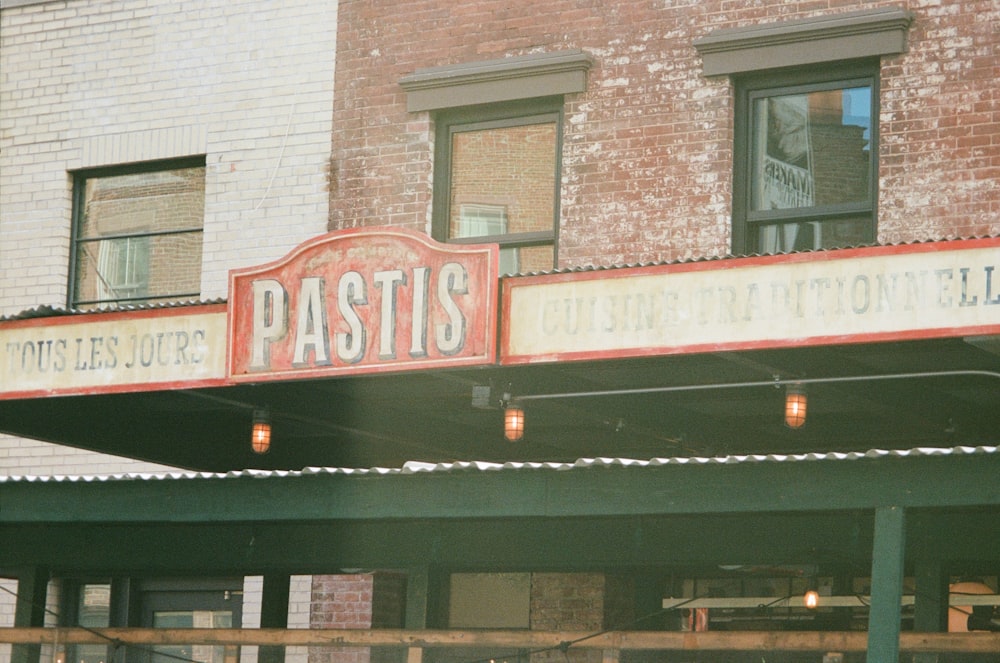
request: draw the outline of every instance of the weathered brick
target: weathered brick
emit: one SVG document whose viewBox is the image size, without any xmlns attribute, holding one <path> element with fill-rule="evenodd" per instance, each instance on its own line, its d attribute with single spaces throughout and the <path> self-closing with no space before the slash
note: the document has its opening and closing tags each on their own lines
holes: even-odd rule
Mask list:
<svg viewBox="0 0 1000 663">
<path fill-rule="evenodd" d="M 728 254 L 732 164 L 732 87 L 725 78 L 705 79 L 692 41 L 710 30 L 897 4 L 893 2 L 754 2 L 720 0 L 692 3 L 597 3 L 585 0 L 559 0 L 544 4 L 490 0 L 458 6 L 439 0 L 421 0 L 398 12 L 383 3 L 348 3 L 341 7 L 334 143 L 335 157 L 331 207 L 331 228 L 385 223 L 425 228 L 431 203 L 432 140 L 427 113 L 407 113 L 398 86 L 399 78 L 419 68 L 581 47 L 595 56 L 586 93 L 566 97 L 559 263 L 563 266 L 631 262 L 638 257 L 655 261 Z M 969 164 L 975 150 L 997 144 L 1000 109 L 994 82 L 1000 73 L 994 30 L 1000 11 L 994 2 L 968 0 L 946 3 L 911 3 L 915 14 L 906 54 L 882 60 L 879 241 L 890 242 L 952 237 L 964 233 L 963 205 L 976 200 L 1000 205 L 1000 189 L 987 164 Z M 925 206 L 915 215 L 913 202 L 929 198 L 943 202 L 930 214 Z M 618 239 L 623 225 L 641 230 L 630 243 Z M 940 133 L 947 126 L 970 128 L 965 137 Z M 410 211 L 398 214 L 396 202 L 406 194 Z M 421 167 L 399 171 L 401 156 Z M 984 224 L 990 234 L 1000 233 L 1000 220 Z M 961 177 L 970 183 L 957 192 L 951 184 Z M 407 136 L 407 150 L 399 148 L 399 136 Z M 933 163 L 920 155 L 935 154 Z"/>
<path fill-rule="evenodd" d="M 0 139 L 0 208 L 4 237 L 24 227 L 43 244 L 48 236 L 66 240 L 70 222 L 69 170 L 83 166 L 116 165 L 110 153 L 104 162 L 83 164 L 79 158 L 89 139 L 127 133 L 141 141 L 145 132 L 199 126 L 206 137 L 196 152 L 152 154 L 156 158 L 206 153 L 207 163 L 239 166 L 237 192 L 251 207 L 224 198 L 226 190 L 214 186 L 215 170 L 206 175 L 205 256 L 200 289 L 205 299 L 224 296 L 230 267 L 274 260 L 308 237 L 324 232 L 328 218 L 328 180 L 336 39 L 336 7 L 302 0 L 266 7 L 257 2 L 212 0 L 184 10 L 165 0 L 126 0 L 116 3 L 40 3 L 0 11 L 0 106 L 4 109 Z M 65 306 L 68 260 L 56 262 L 49 256 L 28 256 L 0 240 L 0 315 L 44 304 Z M 46 296 L 39 299 L 18 287 L 6 270 L 27 260 L 45 270 Z M 6 179 L 32 163 L 45 163 L 44 173 L 34 179 L 30 201 Z M 235 236 L 225 233 L 227 227 L 240 228 Z M 295 178 L 287 178 L 292 167 L 297 169 Z M 259 166 L 242 168 L 249 160 Z"/>
</svg>

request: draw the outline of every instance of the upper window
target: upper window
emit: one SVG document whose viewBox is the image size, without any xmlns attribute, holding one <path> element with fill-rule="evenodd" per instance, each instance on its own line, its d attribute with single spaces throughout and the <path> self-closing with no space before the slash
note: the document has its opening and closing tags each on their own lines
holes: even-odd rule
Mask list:
<svg viewBox="0 0 1000 663">
<path fill-rule="evenodd" d="M 880 7 L 849 12 L 829 13 L 793 20 L 719 29 L 695 40 L 706 76 L 733 75 L 736 94 L 734 131 L 733 254 L 771 253 L 850 246 L 875 242 L 877 209 L 878 81 L 880 58 L 905 53 L 912 13 L 899 7 Z"/>
<path fill-rule="evenodd" d="M 877 126 L 877 63 L 869 66 L 837 66 L 825 79 L 812 71 L 781 75 L 772 74 L 744 77 L 737 81 L 734 207 L 734 252 L 763 254 L 854 246 L 874 242 Z"/>
<path fill-rule="evenodd" d="M 455 242 L 497 242 L 501 249 L 501 274 L 548 270 L 554 266 L 555 229 L 558 217 L 559 163 L 561 127 L 561 99 L 557 102 L 482 108 L 442 113 L 438 115 L 434 210 L 434 231 L 439 239 Z"/>
<path fill-rule="evenodd" d="M 592 58 L 580 50 L 520 56 L 418 70 L 399 81 L 407 93 L 408 111 L 433 111 L 436 124 L 433 217 L 433 234 L 437 240 L 453 242 L 499 243 L 501 251 L 501 274 L 549 270 L 555 266 L 559 203 L 560 161 L 564 94 L 584 92 Z"/>
<path fill-rule="evenodd" d="M 74 226 L 70 296 L 70 307 L 87 309 L 122 304 L 157 303 L 197 297 L 200 291 L 205 182 L 204 158 L 197 158 L 80 172 L 76 174 L 74 184 Z"/>
</svg>

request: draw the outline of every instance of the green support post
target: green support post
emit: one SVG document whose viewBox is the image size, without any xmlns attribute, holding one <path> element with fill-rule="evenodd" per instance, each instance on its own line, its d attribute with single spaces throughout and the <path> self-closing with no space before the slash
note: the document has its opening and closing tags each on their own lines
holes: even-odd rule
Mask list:
<svg viewBox="0 0 1000 663">
<path fill-rule="evenodd" d="M 903 578 L 904 578 L 905 511 L 901 506 L 878 507 L 875 512 L 871 590 L 871 602 L 868 627 L 867 663 L 899 663 L 899 643 Z"/>
<path fill-rule="evenodd" d="M 414 630 L 424 629 L 428 627 L 428 600 L 429 594 L 430 572 L 428 568 L 409 569 L 407 578 L 404 623 L 404 628 Z"/>
<path fill-rule="evenodd" d="M 288 610 L 290 591 L 290 575 L 282 573 L 266 573 L 263 577 L 261 608 L 261 628 L 288 628 Z M 259 647 L 258 654 L 259 663 L 283 663 L 285 658 L 285 647 L 274 645 Z"/>
<path fill-rule="evenodd" d="M 21 570 L 15 575 L 18 582 L 13 626 L 18 627 L 41 627 L 45 625 L 45 608 L 47 596 L 48 570 L 41 567 L 34 567 Z M 39 644 L 28 645 L 22 644 L 12 646 L 11 663 L 39 663 L 41 648 Z"/>
<path fill-rule="evenodd" d="M 933 632 L 938 633 L 947 631 L 949 593 L 948 588 L 948 577 L 939 561 L 920 560 L 915 563 L 915 595 L 914 630 L 918 632 Z M 936 653 L 914 653 L 913 663 L 938 663 L 940 656 Z"/>
</svg>

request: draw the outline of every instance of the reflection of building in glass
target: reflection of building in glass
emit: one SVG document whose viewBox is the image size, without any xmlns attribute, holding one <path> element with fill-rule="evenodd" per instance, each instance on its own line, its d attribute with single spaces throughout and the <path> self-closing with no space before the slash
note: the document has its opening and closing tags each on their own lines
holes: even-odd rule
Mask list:
<svg viewBox="0 0 1000 663">
<path fill-rule="evenodd" d="M 868 201 L 870 188 L 869 119 L 854 109 L 847 114 L 856 94 L 869 92 L 868 88 L 830 90 L 760 99 L 755 103 L 755 168 L 754 209 L 759 211 L 816 208 L 827 208 Z M 760 248 L 764 253 L 851 245 L 864 243 L 862 228 L 852 220 L 817 220 L 803 221 L 790 220 L 780 225 L 761 226 Z"/>
<path fill-rule="evenodd" d="M 556 125 L 548 122 L 475 131 L 458 132 L 453 136 L 452 149 L 450 238 L 484 237 L 551 230 L 555 213 Z M 552 268 L 552 246 L 539 246 L 504 250 L 502 272 L 547 270 Z M 483 224 L 482 210 L 503 208 L 503 220 Z"/>
<path fill-rule="evenodd" d="M 805 94 L 766 99 L 766 130 L 764 134 L 766 147 L 761 168 L 762 191 L 760 209 L 784 209 L 813 206 L 814 202 L 814 188 L 811 158 L 808 103 Z"/>
<path fill-rule="evenodd" d="M 866 137 L 867 127 L 850 123 L 860 119 L 844 117 L 844 104 L 849 90 L 832 90 L 809 94 L 810 141 L 813 147 L 813 164 L 816 192 L 815 205 L 840 204 L 866 200 L 869 195 L 869 147 Z"/>
<path fill-rule="evenodd" d="M 76 287 L 75 302 L 81 306 L 125 302 L 152 301 L 172 296 L 196 296 L 200 289 L 205 189 L 205 168 L 193 167 L 107 177 L 87 177 L 84 194 L 85 198 L 77 243 Z"/>
</svg>

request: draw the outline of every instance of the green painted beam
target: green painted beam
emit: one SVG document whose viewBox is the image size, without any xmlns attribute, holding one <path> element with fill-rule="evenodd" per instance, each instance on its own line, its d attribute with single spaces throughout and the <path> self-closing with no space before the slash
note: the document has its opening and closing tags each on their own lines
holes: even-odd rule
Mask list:
<svg viewBox="0 0 1000 663">
<path fill-rule="evenodd" d="M 895 663 L 899 661 L 899 640 L 901 616 L 901 600 L 903 591 L 906 511 L 899 506 L 887 506 L 876 509 L 873 554 L 871 578 L 872 590 L 868 626 L 867 661 L 874 663 Z"/>
<path fill-rule="evenodd" d="M 461 470 L 386 474 L 334 474 L 287 476 L 94 481 L 0 481 L 0 523 L 61 522 L 268 522 L 298 520 L 366 520 L 414 518 L 573 517 L 871 509 L 886 505 L 906 507 L 959 507 L 1000 505 L 1000 453 L 888 456 L 855 460 L 823 460 L 715 462 L 638 467 L 611 466 L 552 469 Z"/>
<path fill-rule="evenodd" d="M 31 563 L 46 565 L 56 574 L 87 573 L 102 575 L 213 574 L 333 573 L 345 568 L 447 568 L 453 570 L 566 570 L 711 568 L 721 564 L 766 565 L 813 564 L 867 574 L 873 553 L 874 512 L 816 512 L 808 513 L 777 513 L 565 518 L 421 519 L 192 524 L 188 523 L 67 523 L 5 525 L 0 550 L 0 572 Z M 962 569 L 992 569 L 1000 557 L 1000 508 L 980 510 L 908 511 L 907 554 L 918 548 L 924 558 L 959 562 Z"/>
</svg>

